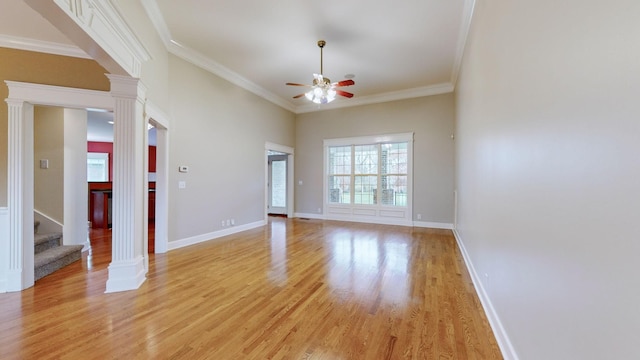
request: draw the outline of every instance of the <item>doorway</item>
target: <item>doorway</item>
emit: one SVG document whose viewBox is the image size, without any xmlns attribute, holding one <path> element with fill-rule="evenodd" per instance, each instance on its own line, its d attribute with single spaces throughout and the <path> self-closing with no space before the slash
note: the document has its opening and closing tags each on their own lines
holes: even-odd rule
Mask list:
<svg viewBox="0 0 640 360">
<path fill-rule="evenodd" d="M 279 153 L 280 152 L 270 151 L 271 154 L 268 157 L 268 189 L 267 189 L 269 197 L 268 205 L 268 215 L 287 215 L 287 154 Z"/>
<path fill-rule="evenodd" d="M 264 222 L 267 223 L 269 214 L 280 215 L 286 216 L 290 218 L 294 216 L 294 190 L 293 186 L 294 180 L 294 149 L 287 146 L 266 142 L 265 145 L 265 188 Z"/>
</svg>

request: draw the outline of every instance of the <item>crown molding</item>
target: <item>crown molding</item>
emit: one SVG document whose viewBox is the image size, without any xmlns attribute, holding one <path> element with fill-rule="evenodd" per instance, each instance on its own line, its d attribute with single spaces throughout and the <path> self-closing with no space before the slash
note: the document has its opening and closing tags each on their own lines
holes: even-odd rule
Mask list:
<svg viewBox="0 0 640 360">
<path fill-rule="evenodd" d="M 452 69 L 451 78 L 451 84 L 456 85 L 458 76 L 461 68 L 467 41 L 470 30 L 472 20 L 475 7 L 476 0 L 466 0 L 464 3 L 462 19 L 458 38 L 456 52 Z"/>
<path fill-rule="evenodd" d="M 168 51 L 173 54 L 224 79 L 277 105 L 296 114 L 335 109 L 407 99 L 441 94 L 453 92 L 463 53 L 475 0 L 466 0 L 464 17 L 458 42 L 458 50 L 450 82 L 423 87 L 353 98 L 348 101 L 336 101 L 329 104 L 318 105 L 314 104 L 296 105 L 285 99 L 265 89 L 200 53 L 173 40 L 171 33 L 157 4 L 156 0 L 141 0 L 143 6 Z"/>
<path fill-rule="evenodd" d="M 181 45 L 172 40 L 168 50 L 169 52 L 226 80 L 271 102 L 289 111 L 295 112 L 295 108 L 290 102 L 275 94 L 265 89 L 209 58 L 196 51 Z"/>
<path fill-rule="evenodd" d="M 438 95 L 453 92 L 454 88 L 453 83 L 443 83 L 430 86 L 416 88 L 360 97 L 355 97 L 348 100 L 333 102 L 329 104 L 318 105 L 314 104 L 307 104 L 296 107 L 295 113 L 297 114 L 325 110 L 329 110 L 356 106 L 373 104 L 429 96 Z"/>
<path fill-rule="evenodd" d="M 295 112 L 295 106 L 290 102 L 275 94 L 261 87 L 253 82 L 198 52 L 173 40 L 171 33 L 155 0 L 142 0 L 142 4 L 148 16 L 151 20 L 157 32 L 164 43 L 168 52 L 181 58 L 228 81 L 289 111 Z"/>
<path fill-rule="evenodd" d="M 86 59 L 91 59 L 91 57 L 85 52 L 76 46 L 58 43 L 27 38 L 3 34 L 0 34 L 0 47 L 1 47 L 44 53 Z"/>
</svg>

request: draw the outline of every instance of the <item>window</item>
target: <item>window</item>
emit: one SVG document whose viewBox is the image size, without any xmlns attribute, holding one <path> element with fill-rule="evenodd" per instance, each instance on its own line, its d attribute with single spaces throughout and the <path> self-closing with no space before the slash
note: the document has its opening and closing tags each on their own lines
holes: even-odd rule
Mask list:
<svg viewBox="0 0 640 360">
<path fill-rule="evenodd" d="M 372 205 L 403 207 L 408 207 L 408 181 L 410 173 L 410 141 L 402 139 L 394 139 L 395 136 L 386 136 L 378 143 L 339 145 L 331 145 L 343 141 L 359 142 L 377 140 L 369 138 L 339 139 L 325 141 L 327 161 L 327 204 Z"/>
<path fill-rule="evenodd" d="M 87 153 L 87 182 L 109 182 L 109 153 Z"/>
</svg>

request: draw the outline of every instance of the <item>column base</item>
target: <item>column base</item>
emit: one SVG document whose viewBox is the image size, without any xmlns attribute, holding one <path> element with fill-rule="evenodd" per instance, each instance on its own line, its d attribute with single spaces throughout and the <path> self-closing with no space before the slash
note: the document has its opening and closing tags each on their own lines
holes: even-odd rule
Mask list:
<svg viewBox="0 0 640 360">
<path fill-rule="evenodd" d="M 144 266 L 143 257 L 141 256 L 132 260 L 113 262 L 108 266 L 108 279 L 106 285 L 106 293 L 134 290 L 140 287 L 142 283 L 146 280 Z"/>
</svg>

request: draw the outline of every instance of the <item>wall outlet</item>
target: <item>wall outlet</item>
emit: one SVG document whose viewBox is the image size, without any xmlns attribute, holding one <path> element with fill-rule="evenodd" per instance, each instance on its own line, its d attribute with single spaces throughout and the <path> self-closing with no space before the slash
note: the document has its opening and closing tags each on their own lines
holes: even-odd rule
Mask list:
<svg viewBox="0 0 640 360">
<path fill-rule="evenodd" d="M 235 225 L 235 220 L 233 219 L 231 219 L 231 224 L 232 226 Z"/>
<path fill-rule="evenodd" d="M 226 226 L 230 226 L 231 224 L 229 219 L 227 219 L 226 222 Z"/>
<path fill-rule="evenodd" d="M 225 222 L 223 219 L 221 222 L 221 226 L 224 227 L 225 226 Z"/>
<path fill-rule="evenodd" d="M 416 218 L 418 219 L 416 220 L 421 220 L 422 218 L 421 214 L 417 214 Z"/>
<path fill-rule="evenodd" d="M 186 187 L 186 181 L 179 181 L 178 184 L 178 188 L 181 189 L 185 189 Z"/>
<path fill-rule="evenodd" d="M 318 209 L 317 207 L 317 212 L 320 213 L 322 213 L 322 209 L 319 207 Z"/>
</svg>

